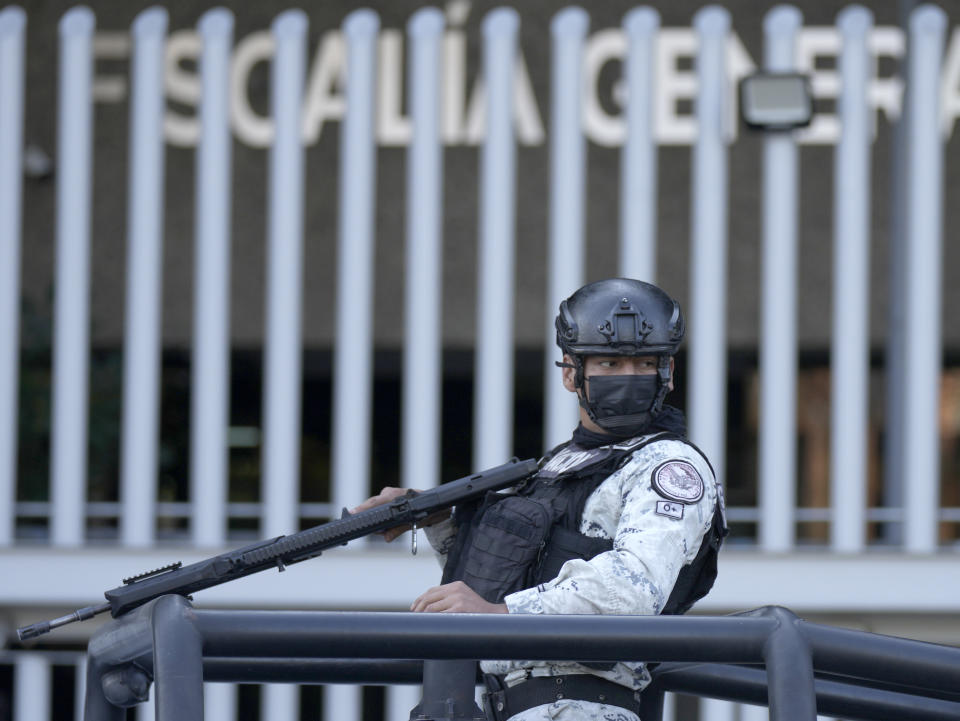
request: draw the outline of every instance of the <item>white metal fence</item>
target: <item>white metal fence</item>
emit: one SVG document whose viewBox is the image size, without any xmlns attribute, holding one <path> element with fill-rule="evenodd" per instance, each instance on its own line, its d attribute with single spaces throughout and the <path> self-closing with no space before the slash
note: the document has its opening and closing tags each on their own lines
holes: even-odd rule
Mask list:
<svg viewBox="0 0 960 721">
<path fill-rule="evenodd" d="M 915 10 L 910 27 L 911 58 L 905 105 L 908 203 L 903 267 L 905 348 L 911 349 L 909 385 L 897 442 L 910 458 L 911 489 L 900 508 L 866 508 L 868 217 L 872 131 L 867 115 L 871 12 L 853 5 L 839 15 L 842 134 L 835 153 L 835 287 L 831 417 L 832 491 L 830 519 L 835 550 L 861 551 L 868 518 L 901 521 L 905 550 L 923 553 L 937 548 L 937 521 L 957 515 L 938 507 L 937 391 L 940 368 L 942 134 L 938 132 L 938 82 L 947 19 L 932 5 Z M 14 6 L 1 14 L 0 190 L 4 287 L 0 477 L 0 545 L 14 543 L 17 513 L 47 511 L 53 546 L 83 545 L 86 514 L 109 512 L 108 506 L 86 507 L 89 324 L 92 145 L 91 48 L 96 19 L 88 8 L 74 8 L 60 21 L 60 75 L 50 504 L 17 507 L 15 491 L 22 173 L 26 15 Z M 128 547 L 150 546 L 155 540 L 162 257 L 164 153 L 160 123 L 166 12 L 156 7 L 142 13 L 132 27 L 128 258 L 121 467 L 120 543 Z M 230 134 L 225 86 L 232 41 L 232 16 L 217 8 L 204 15 L 197 28 L 202 41 L 201 135 L 196 157 L 196 290 L 191 423 L 191 504 L 164 509 L 189 517 L 193 543 L 214 547 L 226 539 L 229 356 Z M 262 531 L 269 535 L 297 526 L 298 510 L 304 178 L 300 111 L 308 20 L 293 10 L 274 21 L 273 143 L 269 163 L 267 320 L 264 349 Z M 342 25 L 348 54 L 347 113 L 341 131 L 337 330 L 335 352 L 332 471 L 334 508 L 359 502 L 369 473 L 372 377 L 372 307 L 376 158 L 373 132 L 378 18 L 371 11 L 356 11 Z M 404 482 L 437 483 L 439 410 L 443 179 L 438 48 L 444 36 L 444 15 L 427 7 L 410 19 L 410 90 L 414 132 L 409 151 L 403 468 Z M 512 451 L 515 134 L 512 122 L 512 61 L 519 19 L 512 9 L 492 10 L 482 26 L 487 130 L 481 153 L 477 327 L 473 466 L 492 466 Z M 689 359 L 691 436 L 723 470 L 725 457 L 727 156 L 730 92 L 725 65 L 729 16 L 723 8 L 709 7 L 698 12 L 698 133 L 692 160 L 692 249 Z M 779 552 L 795 545 L 798 177 L 800 159 L 794 135 L 770 134 L 764 144 L 762 318 L 760 337 L 759 507 L 733 516 L 760 521 L 760 547 Z M 585 142 L 579 122 L 578 61 L 589 18 L 575 7 L 554 17 L 551 163 L 548 309 L 583 280 Z M 638 8 L 625 18 L 628 139 L 622 150 L 621 272 L 655 279 L 657 152 L 652 138 L 651 58 L 660 20 L 651 8 Z M 792 51 L 802 19 L 794 7 L 771 10 L 765 22 L 765 66 L 772 71 L 799 70 Z M 575 423 L 576 405 L 557 383 L 547 382 L 544 447 L 561 440 Z"/>
<path fill-rule="evenodd" d="M 157 514 L 188 516 L 194 545 L 213 548 L 226 543 L 228 517 L 246 510 L 227 502 L 231 155 L 227 82 L 234 18 L 222 8 L 208 11 L 196 26 L 202 41 L 201 135 L 196 156 L 196 265 L 189 504 L 158 504 L 157 489 L 164 159 L 161 113 L 167 13 L 156 7 L 140 13 L 132 28 L 128 254 L 120 503 L 86 504 L 89 327 L 92 142 L 92 46 L 96 20 L 89 8 L 73 8 L 61 19 L 52 436 L 49 504 L 16 503 L 17 404 L 26 12 L 9 6 L 0 15 L 0 547 L 15 547 L 18 516 L 46 515 L 53 547 L 83 547 L 87 517 L 107 514 L 120 518 L 120 546 L 138 549 L 154 545 Z M 832 364 L 830 504 L 831 548 L 839 553 L 864 551 L 867 520 L 901 522 L 904 553 L 936 552 L 940 520 L 960 520 L 960 509 L 942 509 L 939 502 L 938 394 L 941 297 L 943 140 L 939 128 L 939 81 L 947 17 L 935 6 L 921 6 L 910 17 L 905 139 L 907 196 L 902 282 L 908 391 L 895 443 L 900 466 L 910 457 L 910 490 L 900 507 L 868 509 L 866 497 L 868 223 L 872 130 L 867 116 L 871 12 L 853 5 L 839 15 L 842 132 L 835 154 L 835 270 Z M 272 107 L 274 130 L 268 173 L 266 328 L 264 354 L 262 505 L 254 508 L 265 536 L 296 529 L 302 510 L 299 495 L 304 154 L 300 116 L 308 30 L 306 14 L 291 9 L 273 21 Z M 331 508 L 360 502 L 369 479 L 373 348 L 372 316 L 376 156 L 373 127 L 379 18 L 367 9 L 345 18 L 347 112 L 341 127 L 336 336 L 351 340 L 335 347 Z M 403 389 L 403 483 L 425 485 L 439 482 L 441 308 L 443 186 L 440 61 L 445 19 L 440 11 L 426 7 L 409 19 L 411 136 L 408 154 L 406 314 Z M 473 466 L 493 466 L 512 454 L 516 138 L 513 119 L 514 58 L 519 20 L 516 10 L 492 10 L 483 22 L 482 54 L 487 103 L 480 167 L 478 289 Z M 759 522 L 759 550 L 782 553 L 796 547 L 796 520 L 821 517 L 796 507 L 797 239 L 800 157 L 795 136 L 781 132 L 764 141 L 762 321 L 760 339 L 759 506 L 731 510 L 731 518 Z M 697 139 L 692 157 L 692 248 L 688 408 L 692 437 L 723 470 L 726 444 L 727 151 L 730 140 L 727 54 L 728 12 L 713 5 L 697 13 Z M 586 145 L 580 119 L 580 56 L 590 20 L 582 9 L 559 11 L 553 22 L 547 316 L 583 281 Z M 653 135 L 653 71 L 660 17 L 652 8 L 636 8 L 624 18 L 627 141 L 622 145 L 620 272 L 655 281 L 657 148 Z M 802 18 L 797 8 L 778 7 L 766 16 L 764 65 L 770 71 L 801 70 L 793 51 Z M 47 719 L 42 705 L 25 707 L 24 695 L 44 696 L 51 660 L 17 653 L 15 721 Z M 552 381 L 545 386 L 545 447 L 562 440 L 576 422 L 576 404 Z M 359 697 L 350 689 L 329 690 L 338 719 L 355 716 Z M 211 719 L 232 718 L 235 700 L 228 692 L 212 691 Z M 296 708 L 295 689 L 274 686 L 266 693 L 273 708 Z M 733 709 L 709 703 L 702 719 L 734 719 Z M 551 326 L 544 331 L 547 349 L 554 343 Z"/>
</svg>

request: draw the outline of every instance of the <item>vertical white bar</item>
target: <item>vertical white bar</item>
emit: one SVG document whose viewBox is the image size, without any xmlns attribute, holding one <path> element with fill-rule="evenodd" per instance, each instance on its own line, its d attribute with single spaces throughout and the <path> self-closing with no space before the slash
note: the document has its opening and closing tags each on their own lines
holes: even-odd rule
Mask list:
<svg viewBox="0 0 960 721">
<path fill-rule="evenodd" d="M 267 322 L 265 355 L 263 463 L 261 493 L 263 512 L 261 535 L 274 536 L 299 531 L 297 507 L 299 501 L 302 373 L 302 282 L 304 179 L 304 155 L 301 130 L 301 111 L 305 77 L 308 19 L 302 10 L 287 10 L 276 17 L 271 27 L 275 50 L 271 76 L 271 99 L 276 138 L 269 157 Z"/>
<path fill-rule="evenodd" d="M 736 717 L 736 705 L 730 702 L 716 699 L 706 698 L 701 698 L 700 705 L 699 721 L 735 721 Z"/>
<path fill-rule="evenodd" d="M 23 144 L 26 14 L 21 7 L 11 6 L 0 10 L 0 546 L 11 545 L 14 537 L 16 488 L 18 395 L 20 284 L 22 230 L 22 152 Z"/>
<path fill-rule="evenodd" d="M 264 684 L 261 688 L 262 692 L 261 699 L 261 718 L 271 721 L 297 721 L 299 717 L 299 709 L 300 703 L 299 686 L 290 684 Z"/>
<path fill-rule="evenodd" d="M 41 653 L 23 652 L 16 654 L 14 669 L 13 712 L 13 721 L 49 721 L 51 712 L 51 669 L 48 661 Z"/>
<path fill-rule="evenodd" d="M 155 683 L 148 690 L 148 700 L 135 706 L 135 713 L 136 721 L 155 721 L 156 717 L 156 702 Z"/>
<path fill-rule="evenodd" d="M 387 688 L 385 721 L 408 721 L 411 717 L 411 712 L 420 702 L 423 690 L 417 685 L 398 685 Z"/>
<path fill-rule="evenodd" d="M 191 391 L 191 486 L 192 540 L 196 546 L 216 546 L 224 543 L 227 531 L 228 465 L 227 427 L 229 423 L 230 319 L 230 235 L 232 140 L 229 123 L 229 79 L 234 17 L 222 7 L 205 12 L 198 24 L 203 46 L 200 62 L 202 92 L 200 111 L 201 135 L 196 155 L 195 256 L 194 296 L 195 302 Z"/>
<path fill-rule="evenodd" d="M 939 125 L 941 66 L 947 19 L 943 10 L 933 5 L 922 5 L 910 17 L 910 53 L 908 89 L 908 174 L 906 320 L 903 338 L 908 352 L 903 382 L 909 386 L 905 402 L 903 457 L 909 460 L 909 469 L 904 468 L 900 477 L 910 480 L 909 493 L 905 494 L 905 549 L 915 553 L 931 553 L 937 549 L 940 475 L 939 418 L 939 392 L 941 376 L 942 269 L 943 257 L 943 139 Z"/>
<path fill-rule="evenodd" d="M 905 85 L 901 94 L 902 101 L 901 112 L 892 130 L 889 181 L 887 287 L 887 312 L 885 321 L 884 396 L 883 492 L 881 502 L 884 508 L 902 509 L 904 505 L 904 480 L 901 476 L 906 430 L 904 423 L 905 407 L 908 384 L 904 382 L 909 351 L 905 346 L 907 249 L 907 235 L 906 220 L 908 197 L 907 137 L 909 118 L 909 85 Z M 882 525 L 882 535 L 885 542 L 902 546 L 905 532 L 905 521 Z M 897 75 L 905 80 L 909 78 L 910 52 L 904 37 L 904 51 L 898 62 Z M 911 3 L 898 3 L 897 24 L 902 28 L 908 28 Z"/>
<path fill-rule="evenodd" d="M 725 475 L 727 370 L 726 311 L 728 165 L 724 122 L 727 99 L 726 50 L 731 17 L 726 10 L 717 6 L 709 6 L 695 13 L 694 23 L 699 39 L 697 70 L 699 89 L 696 104 L 698 131 L 693 153 L 691 310 L 689 315 L 691 332 L 689 348 L 690 390 L 688 401 L 690 420 L 690 438 L 701 447 L 711 460 L 721 483 Z"/>
<path fill-rule="evenodd" d="M 378 17 L 371 9 L 351 11 L 342 24 L 347 56 L 346 113 L 341 126 L 339 179 L 341 196 L 339 209 L 336 337 L 334 353 L 332 455 L 332 500 L 334 508 L 353 507 L 367 497 L 369 490 L 373 368 L 373 330 L 376 161 L 374 133 Z"/>
<path fill-rule="evenodd" d="M 487 92 L 486 125 L 487 134 L 481 151 L 480 174 L 477 322 L 475 362 L 473 468 L 481 469 L 500 464 L 511 455 L 513 432 L 514 367 L 513 360 L 515 279 L 515 218 L 516 150 L 513 122 L 514 71 L 520 17 L 514 9 L 501 7 L 490 11 L 483 20 L 483 75 Z"/>
<path fill-rule="evenodd" d="M 87 664 L 86 655 L 82 654 L 77 656 L 74 678 L 74 721 L 84 721 L 84 710 L 86 689 L 87 673 Z"/>
<path fill-rule="evenodd" d="M 323 699 L 323 721 L 362 721 L 362 701 L 361 686 L 343 685 L 325 685 Z"/>
<path fill-rule="evenodd" d="M 586 144 L 581 124 L 582 58 L 584 41 L 589 28 L 589 15 L 580 7 L 570 7 L 560 11 L 552 18 L 551 75 L 550 195 L 546 323 L 544 363 L 544 450 L 549 449 L 569 438 L 578 421 L 579 413 L 576 397 L 565 389 L 559 381 L 559 370 L 553 363 L 560 358 L 556 342 L 555 319 L 561 302 L 584 283 L 585 190 Z"/>
<path fill-rule="evenodd" d="M 237 715 L 237 685 L 228 683 L 204 683 L 204 721 L 236 721 Z"/>
<path fill-rule="evenodd" d="M 626 122 L 627 136 L 621 152 L 620 244 L 619 271 L 621 276 L 656 283 L 657 270 L 656 243 L 658 208 L 658 151 L 654 135 L 654 101 L 656 89 L 656 44 L 660 23 L 659 13 L 652 7 L 636 7 L 625 15 L 622 25 L 627 38 L 627 55 L 624 68 L 627 90 Z"/>
<path fill-rule="evenodd" d="M 763 252 L 760 345 L 760 405 L 758 479 L 760 514 L 759 538 L 761 549 L 770 552 L 787 552 L 795 544 L 797 356 L 797 259 L 799 176 L 799 157 L 793 134 L 788 132 L 769 132 L 764 137 L 763 172 Z M 800 11 L 791 6 L 778 6 L 767 13 L 764 22 L 764 68 L 770 72 L 792 72 L 795 68 L 795 41 L 803 20 Z"/>
<path fill-rule="evenodd" d="M 867 94 L 871 68 L 867 39 L 873 24 L 872 13 L 862 6 L 849 6 L 838 15 L 837 24 L 843 39 L 839 67 L 842 87 L 838 108 L 841 124 L 841 136 L 834 155 L 834 243 L 833 328 L 831 351 L 831 476 L 832 549 L 839 552 L 857 553 L 865 546 L 866 479 L 869 361 L 868 320 L 869 316 L 870 160 L 871 129 Z"/>
<path fill-rule="evenodd" d="M 83 6 L 70 9 L 60 21 L 60 55 L 59 66 L 57 202 L 51 449 L 51 540 L 55 546 L 79 546 L 83 540 L 86 491 L 88 413 L 90 255 L 92 164 L 92 109 L 91 92 L 93 68 L 92 43 L 95 21 L 92 11 Z"/>
<path fill-rule="evenodd" d="M 406 235 L 407 248 L 403 382 L 402 464 L 401 482 L 404 487 L 425 488 L 436 486 L 440 481 L 441 398 L 442 378 L 441 336 L 442 326 L 442 239 L 443 160 L 441 134 L 441 101 L 444 17 L 440 9 L 427 7 L 415 12 L 406 26 L 410 44 L 409 93 L 413 137 L 407 153 L 407 212 Z"/>
<path fill-rule="evenodd" d="M 662 721 L 676 721 L 677 712 L 676 703 L 676 695 L 668 692 L 664 694 L 663 705 Z"/>
<path fill-rule="evenodd" d="M 127 298 L 125 324 L 123 407 L 121 462 L 121 541 L 125 546 L 146 547 L 155 542 L 160 408 L 164 176 L 164 141 L 163 137 L 165 45 L 167 26 L 167 10 L 155 7 L 139 13 L 132 26 L 132 78 L 130 118 L 128 209 L 127 232 L 128 243 Z"/>
<path fill-rule="evenodd" d="M 740 707 L 740 721 L 769 721 L 770 716 L 768 707 L 763 706 L 742 704 Z"/>
</svg>

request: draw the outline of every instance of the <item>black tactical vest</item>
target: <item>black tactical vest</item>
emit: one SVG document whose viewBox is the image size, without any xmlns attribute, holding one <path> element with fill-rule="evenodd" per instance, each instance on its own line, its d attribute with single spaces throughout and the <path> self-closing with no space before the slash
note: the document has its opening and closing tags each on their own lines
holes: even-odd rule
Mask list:
<svg viewBox="0 0 960 721">
<path fill-rule="evenodd" d="M 490 493 L 481 501 L 458 507 L 455 512 L 458 533 L 445 564 L 442 583 L 461 580 L 490 603 L 501 603 L 505 595 L 555 579 L 565 561 L 576 558 L 587 560 L 614 547 L 612 539 L 587 536 L 579 532 L 584 507 L 588 498 L 605 479 L 627 462 L 632 454 L 652 442 L 663 440 L 681 440 L 700 452 L 681 437 L 667 432 L 594 448 L 583 448 L 570 441 L 559 446 L 542 459 L 540 472 L 512 494 Z M 694 561 L 684 566 L 661 614 L 683 614 L 710 590 L 716 577 L 718 550 L 727 531 L 719 496 L 712 523 Z"/>
</svg>

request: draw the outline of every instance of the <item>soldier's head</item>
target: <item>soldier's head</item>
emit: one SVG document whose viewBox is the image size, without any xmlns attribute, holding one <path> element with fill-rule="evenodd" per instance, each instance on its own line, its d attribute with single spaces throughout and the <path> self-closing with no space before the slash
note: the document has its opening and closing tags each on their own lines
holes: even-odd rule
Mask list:
<svg viewBox="0 0 960 721">
<path fill-rule="evenodd" d="M 617 436 L 627 437 L 638 434 L 661 410 L 665 396 L 672 388 L 673 356 L 684 336 L 684 320 L 679 304 L 657 286 L 633 279 L 613 278 L 587 284 L 561 303 L 556 321 L 556 340 L 563 353 L 563 381 L 566 388 L 578 394 L 583 425 Z"/>
</svg>

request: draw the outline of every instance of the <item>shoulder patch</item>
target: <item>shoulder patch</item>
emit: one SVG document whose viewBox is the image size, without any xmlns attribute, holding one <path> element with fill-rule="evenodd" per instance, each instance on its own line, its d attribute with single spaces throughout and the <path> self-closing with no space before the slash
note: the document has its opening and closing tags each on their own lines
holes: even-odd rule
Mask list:
<svg viewBox="0 0 960 721">
<path fill-rule="evenodd" d="M 703 497 L 704 491 L 704 481 L 694 466 L 687 461 L 671 460 L 661 464 L 652 473 L 652 488 L 661 496 L 669 500 L 687 504 L 695 503 Z"/>
</svg>

